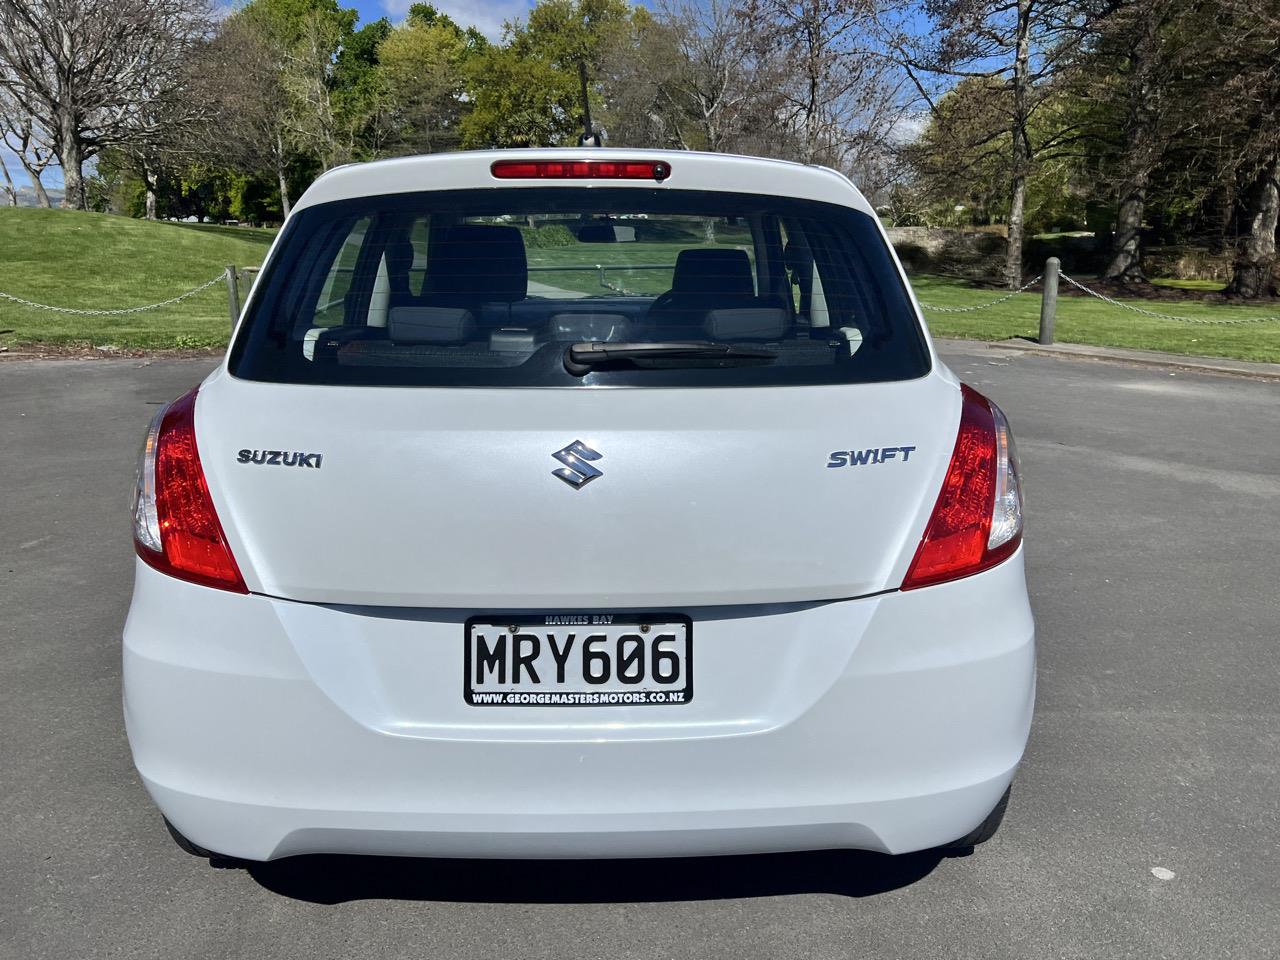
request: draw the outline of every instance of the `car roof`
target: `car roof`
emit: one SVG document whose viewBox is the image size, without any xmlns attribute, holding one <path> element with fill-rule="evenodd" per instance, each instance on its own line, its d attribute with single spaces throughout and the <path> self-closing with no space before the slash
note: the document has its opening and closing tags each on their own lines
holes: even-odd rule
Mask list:
<svg viewBox="0 0 1280 960">
<path fill-rule="evenodd" d="M 874 216 L 872 208 L 848 178 L 828 168 L 779 160 L 706 152 L 585 147 L 468 151 L 396 158 L 333 168 L 316 180 L 295 205 L 295 210 L 333 201 L 369 196 L 421 191 L 532 186 L 572 188 L 592 183 L 584 180 L 499 180 L 491 175 L 490 166 L 496 160 L 613 160 L 662 161 L 670 165 L 670 175 L 660 183 L 649 180 L 609 180 L 609 186 L 765 194 L 838 203 Z"/>
</svg>

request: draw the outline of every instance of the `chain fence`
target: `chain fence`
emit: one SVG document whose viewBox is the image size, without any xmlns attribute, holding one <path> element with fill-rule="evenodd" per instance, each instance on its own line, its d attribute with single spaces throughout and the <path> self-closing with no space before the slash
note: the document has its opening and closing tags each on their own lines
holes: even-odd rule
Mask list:
<svg viewBox="0 0 1280 960">
<path fill-rule="evenodd" d="M 1060 278 L 1087 295 L 1107 304 L 1148 318 L 1204 325 L 1233 325 L 1271 322 L 1280 320 L 1280 315 L 1236 318 L 1195 318 L 1162 313 L 1123 302 L 1096 291 L 1077 279 L 1061 271 Z M 947 307 L 921 302 L 921 307 L 927 311 L 937 313 L 971 313 L 990 308 L 1008 301 L 1030 289 L 1043 279 L 1043 275 L 1039 275 L 1018 289 L 987 302 L 965 307 Z"/>
<path fill-rule="evenodd" d="M 1280 315 L 1274 315 L 1259 317 L 1231 318 L 1222 319 L 1185 317 L 1161 313 L 1121 302 L 1092 289 L 1081 282 L 1065 273 L 1061 273 L 1060 278 L 1090 296 L 1108 304 L 1134 313 L 1156 319 L 1177 321 L 1186 323 L 1208 325 L 1234 325 L 1267 322 L 1280 320 Z"/>
<path fill-rule="evenodd" d="M 34 309 L 68 315 L 85 316 L 117 316 L 135 314 L 158 309 L 182 302 L 221 282 L 225 282 L 226 276 L 223 272 L 206 282 L 177 296 L 157 303 L 121 309 L 84 309 L 61 307 L 31 301 L 0 291 L 0 299 Z"/>
<path fill-rule="evenodd" d="M 970 313 L 989 308 L 1010 300 L 1026 291 L 1037 284 L 1043 279 L 1043 275 L 1039 275 L 1020 288 L 988 302 L 971 306 L 961 307 L 945 307 L 921 302 L 921 307 L 932 312 L 943 313 Z"/>
</svg>

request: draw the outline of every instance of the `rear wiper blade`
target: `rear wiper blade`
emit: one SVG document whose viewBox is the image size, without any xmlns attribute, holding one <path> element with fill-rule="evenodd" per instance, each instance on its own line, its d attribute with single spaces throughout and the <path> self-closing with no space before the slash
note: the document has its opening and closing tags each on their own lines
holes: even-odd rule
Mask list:
<svg viewBox="0 0 1280 960">
<path fill-rule="evenodd" d="M 595 365 L 620 360 L 651 359 L 735 359 L 765 361 L 775 359 L 778 353 L 762 348 L 707 341 L 640 342 L 616 342 L 584 341 L 570 345 L 564 354 L 564 364 L 567 371 L 576 376 L 584 376 Z"/>
</svg>

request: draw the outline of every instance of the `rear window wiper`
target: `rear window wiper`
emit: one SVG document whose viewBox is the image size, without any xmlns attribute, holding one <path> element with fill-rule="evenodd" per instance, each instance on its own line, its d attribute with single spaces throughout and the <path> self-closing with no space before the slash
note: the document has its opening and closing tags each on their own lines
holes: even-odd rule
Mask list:
<svg viewBox="0 0 1280 960">
<path fill-rule="evenodd" d="M 567 371 L 576 376 L 583 376 L 596 365 L 621 360 L 699 359 L 765 361 L 776 359 L 778 353 L 762 348 L 707 341 L 639 342 L 615 342 L 586 341 L 573 344 L 565 350 L 564 365 Z"/>
</svg>

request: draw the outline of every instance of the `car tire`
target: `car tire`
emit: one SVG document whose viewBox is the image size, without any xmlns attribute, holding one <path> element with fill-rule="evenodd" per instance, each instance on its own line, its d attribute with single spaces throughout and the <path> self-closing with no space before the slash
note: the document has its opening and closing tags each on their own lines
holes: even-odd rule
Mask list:
<svg viewBox="0 0 1280 960">
<path fill-rule="evenodd" d="M 988 841 L 996 834 L 1004 818 L 1010 798 L 1011 787 L 1006 790 L 997 804 L 984 820 L 971 832 L 946 846 L 942 849 L 962 855 L 971 851 L 973 847 Z"/>
</svg>

